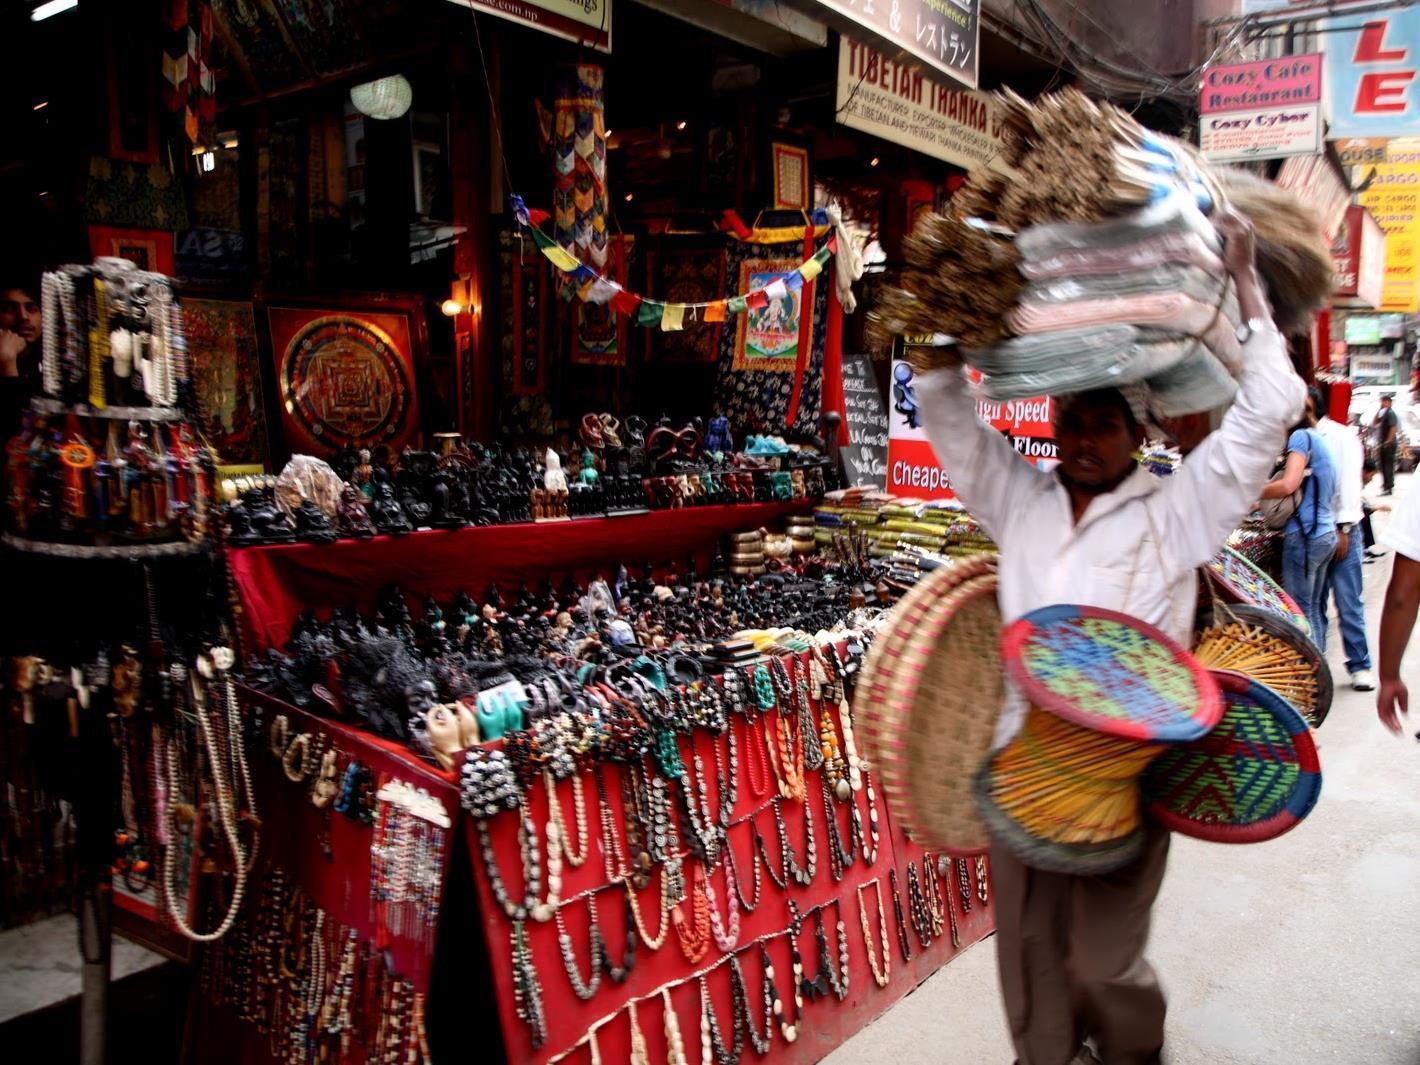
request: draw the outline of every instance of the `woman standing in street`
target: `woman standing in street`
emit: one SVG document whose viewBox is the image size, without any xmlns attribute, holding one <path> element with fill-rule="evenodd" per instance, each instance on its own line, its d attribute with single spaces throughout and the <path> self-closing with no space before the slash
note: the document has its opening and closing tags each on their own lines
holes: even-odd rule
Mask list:
<svg viewBox="0 0 1420 1065">
<path fill-rule="evenodd" d="M 1266 485 L 1262 493 L 1262 499 L 1284 498 L 1301 490 L 1300 500 L 1285 527 L 1283 563 L 1283 585 L 1307 617 L 1313 633 L 1320 639 L 1325 630 L 1323 588 L 1328 567 L 1337 550 L 1336 510 L 1338 487 L 1336 462 L 1329 447 L 1315 429 L 1317 414 L 1314 401 L 1308 396 L 1305 418 L 1292 431 L 1287 442 L 1286 461 L 1282 472 Z"/>
</svg>

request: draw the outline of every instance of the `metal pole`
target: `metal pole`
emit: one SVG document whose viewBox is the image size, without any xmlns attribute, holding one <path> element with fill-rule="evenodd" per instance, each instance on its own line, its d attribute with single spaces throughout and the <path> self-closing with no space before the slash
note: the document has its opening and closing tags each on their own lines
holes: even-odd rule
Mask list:
<svg viewBox="0 0 1420 1065">
<path fill-rule="evenodd" d="M 79 901 L 80 948 L 83 961 L 80 1012 L 80 1065 L 104 1065 L 107 1059 L 107 1023 L 112 941 L 111 916 L 112 890 L 106 882 L 83 888 Z"/>
</svg>

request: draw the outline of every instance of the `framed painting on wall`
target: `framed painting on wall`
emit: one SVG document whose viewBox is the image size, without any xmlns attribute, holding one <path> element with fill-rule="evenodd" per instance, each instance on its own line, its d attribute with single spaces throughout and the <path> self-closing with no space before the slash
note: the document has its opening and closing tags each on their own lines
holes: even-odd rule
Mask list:
<svg viewBox="0 0 1420 1065">
<path fill-rule="evenodd" d="M 811 203 L 810 169 L 807 149 L 778 142 L 771 144 L 773 183 L 773 209 L 809 210 Z"/>
<path fill-rule="evenodd" d="M 733 367 L 737 371 L 795 372 L 799 362 L 802 326 L 804 336 L 811 337 L 813 333 L 812 308 L 807 316 L 803 315 L 803 295 L 810 286 L 786 290 L 770 298 L 766 292 L 759 300 L 752 299 L 746 312 L 737 316 L 737 331 Z M 801 264 L 792 259 L 747 259 L 740 264 L 737 293 L 762 293 L 777 281 L 786 281 Z"/>
<path fill-rule="evenodd" d="M 185 297 L 181 299 L 197 417 L 208 442 L 216 449 L 222 466 L 257 466 L 270 469 L 270 450 L 267 433 L 267 410 L 264 404 L 255 306 L 249 301 Z"/>
<path fill-rule="evenodd" d="M 172 277 L 175 273 L 174 234 L 169 230 L 91 225 L 88 229 L 91 256 L 95 258 L 107 256 L 121 258 L 134 262 L 140 269 L 157 272 Z"/>
<path fill-rule="evenodd" d="M 317 302 L 274 299 L 265 306 L 285 449 L 291 454 L 304 453 L 327 459 L 343 448 L 387 447 L 393 451 L 421 443 L 416 367 L 426 354 L 427 338 L 421 297 L 404 297 L 363 296 Z"/>
</svg>

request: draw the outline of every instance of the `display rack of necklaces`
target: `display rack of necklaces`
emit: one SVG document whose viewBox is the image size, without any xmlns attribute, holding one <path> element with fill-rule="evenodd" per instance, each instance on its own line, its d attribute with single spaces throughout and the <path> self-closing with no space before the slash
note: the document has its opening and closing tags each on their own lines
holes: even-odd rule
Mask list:
<svg viewBox="0 0 1420 1065">
<path fill-rule="evenodd" d="M 834 688 L 842 645 L 815 670 L 812 651 L 765 660 L 718 684 L 729 722 L 666 732 L 643 759 L 584 764 L 557 782 L 533 773 L 517 807 L 473 822 L 470 850 L 508 1062 L 684 1060 L 684 1040 L 700 1037 L 704 1061 L 732 1065 L 748 1047 L 779 1062 L 814 1061 L 993 927 L 990 905 L 973 893 L 966 909 L 956 866 L 924 854 L 892 825 L 876 778 L 851 764 L 855 748 Z M 968 860 L 966 883 L 976 891 L 977 868 Z M 989 898 L 984 862 L 979 881 Z M 516 769 L 521 754 L 505 751 Z"/>
</svg>

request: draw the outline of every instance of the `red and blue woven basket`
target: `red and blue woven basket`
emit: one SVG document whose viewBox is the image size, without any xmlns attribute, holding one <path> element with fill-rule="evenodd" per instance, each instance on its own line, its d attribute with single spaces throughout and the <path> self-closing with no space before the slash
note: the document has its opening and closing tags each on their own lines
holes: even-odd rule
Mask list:
<svg viewBox="0 0 1420 1065">
<path fill-rule="evenodd" d="M 1169 748 L 1150 764 L 1143 781 L 1148 815 L 1163 827 L 1202 840 L 1230 843 L 1260 842 L 1282 835 L 1306 817 L 1314 807 L 1321 791 L 1321 770 L 1310 727 L 1292 705 L 1264 685 L 1238 673 L 1217 670 L 1213 674 L 1226 705 L 1220 723 L 1202 739 Z"/>
<path fill-rule="evenodd" d="M 1232 602 L 1250 604 L 1263 608 L 1285 619 L 1307 636 L 1311 636 L 1310 625 L 1298 604 L 1281 586 L 1251 561 L 1231 547 L 1225 546 L 1206 565 L 1205 570 L 1223 595 Z"/>
<path fill-rule="evenodd" d="M 1082 727 L 1116 737 L 1144 742 L 1184 742 L 1204 736 L 1217 722 L 1223 709 L 1216 683 L 1191 654 L 1157 628 L 1120 612 L 1088 606 L 1060 605 L 1038 609 L 1011 623 L 1001 634 L 1002 659 L 1009 675 L 1032 704 Z"/>
</svg>

